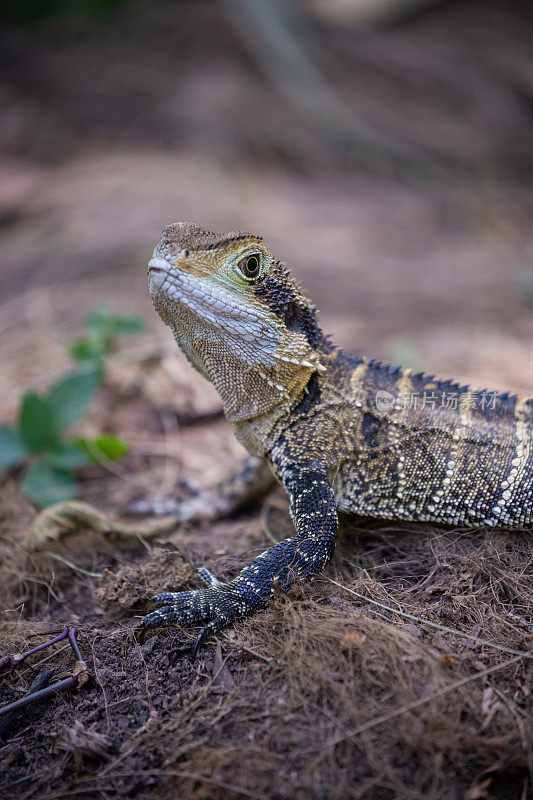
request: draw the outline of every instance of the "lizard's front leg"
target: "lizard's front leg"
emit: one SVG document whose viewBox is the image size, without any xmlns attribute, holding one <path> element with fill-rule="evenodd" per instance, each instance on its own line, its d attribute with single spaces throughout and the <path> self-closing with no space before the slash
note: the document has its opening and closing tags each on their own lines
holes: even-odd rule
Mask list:
<svg viewBox="0 0 533 800">
<path fill-rule="evenodd" d="M 207 570 L 199 570 L 199 576 L 208 584 L 208 588 L 188 592 L 159 594 L 153 600 L 159 608 L 144 618 L 140 624 L 144 627 L 193 624 L 199 622 L 207 622 L 195 644 L 195 651 L 204 638 L 234 621 L 267 606 L 277 587 L 287 591 L 293 584 L 306 582 L 323 569 L 333 555 L 337 525 L 337 512 L 332 490 L 323 465 L 316 461 L 279 467 L 280 478 L 290 498 L 290 512 L 297 531 L 295 536 L 281 542 L 264 552 L 243 569 L 236 578 L 227 583 L 218 582 Z"/>
<path fill-rule="evenodd" d="M 198 496 L 179 502 L 156 502 L 138 501 L 129 508 L 134 513 L 151 514 L 157 516 L 166 515 L 173 516 L 181 522 L 188 522 L 217 519 L 229 516 L 245 506 L 264 497 L 274 487 L 275 479 L 266 461 L 262 459 L 250 456 L 244 460 L 237 471 L 213 490 L 202 490 Z"/>
</svg>

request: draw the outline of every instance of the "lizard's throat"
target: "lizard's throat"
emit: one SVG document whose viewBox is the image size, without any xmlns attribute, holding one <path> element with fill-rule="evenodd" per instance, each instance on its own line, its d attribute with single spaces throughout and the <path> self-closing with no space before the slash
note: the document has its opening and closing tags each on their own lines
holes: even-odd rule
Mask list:
<svg viewBox="0 0 533 800">
<path fill-rule="evenodd" d="M 273 314 L 238 301 L 219 287 L 211 287 L 213 291 L 208 291 L 205 282 L 187 274 L 172 275 L 162 270 L 153 270 L 150 279 L 150 291 L 155 308 L 164 322 L 171 327 L 178 344 L 194 367 L 214 384 L 222 399 L 226 416 L 233 422 L 256 418 L 277 408 L 289 408 L 300 395 L 313 372 L 321 367 L 318 354 L 301 333 L 291 331 Z"/>
<path fill-rule="evenodd" d="M 172 325 L 174 336 L 178 344 L 193 366 L 215 386 L 222 400 L 226 417 L 232 422 L 254 419 L 277 409 L 281 412 L 290 408 L 300 396 L 316 368 L 315 364 L 300 354 L 293 352 L 292 357 L 286 355 L 289 351 L 281 341 L 279 347 L 264 352 L 260 346 L 246 345 L 227 336 L 221 336 L 219 331 L 193 329 L 190 325 Z M 307 354 L 308 358 L 313 358 L 312 354 Z"/>
<path fill-rule="evenodd" d="M 233 423 L 254 419 L 277 409 L 281 412 L 288 411 L 300 396 L 316 368 L 313 362 L 295 353 L 290 362 L 287 356 L 280 358 L 282 352 L 289 352 L 281 347 L 265 354 L 260 348 L 244 346 L 218 334 L 206 332 L 197 338 L 180 326 L 173 327 L 174 338 L 193 366 L 214 385 L 222 400 L 226 417 Z"/>
</svg>

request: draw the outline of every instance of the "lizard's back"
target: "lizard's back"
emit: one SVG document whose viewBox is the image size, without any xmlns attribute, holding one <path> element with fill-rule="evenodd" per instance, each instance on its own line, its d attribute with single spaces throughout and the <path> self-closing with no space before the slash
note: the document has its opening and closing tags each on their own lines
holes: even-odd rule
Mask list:
<svg viewBox="0 0 533 800">
<path fill-rule="evenodd" d="M 322 397 L 315 409 L 321 421 L 314 431 L 326 431 L 323 446 L 331 451 L 330 467 L 337 501 L 341 510 L 363 515 L 418 521 L 433 521 L 456 525 L 484 524 L 510 528 L 531 526 L 533 522 L 533 400 L 489 391 L 477 391 L 455 383 L 381 364 L 374 360 L 352 358 L 338 351 L 322 387 Z"/>
</svg>

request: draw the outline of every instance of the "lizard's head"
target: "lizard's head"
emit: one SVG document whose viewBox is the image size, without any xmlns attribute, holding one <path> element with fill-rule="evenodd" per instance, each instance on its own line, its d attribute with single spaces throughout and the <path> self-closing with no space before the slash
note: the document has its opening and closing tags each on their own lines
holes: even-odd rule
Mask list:
<svg viewBox="0 0 533 800">
<path fill-rule="evenodd" d="M 227 416 L 234 421 L 252 418 L 273 409 L 276 405 L 292 403 L 304 389 L 313 373 L 324 369 L 319 360 L 324 340 L 316 321 L 315 309 L 283 265 L 275 260 L 260 237 L 241 232 L 218 235 L 191 223 L 175 223 L 165 227 L 148 266 L 150 295 L 157 311 L 164 322 L 171 327 L 178 343 L 194 366 L 215 385 L 222 398 Z"/>
</svg>

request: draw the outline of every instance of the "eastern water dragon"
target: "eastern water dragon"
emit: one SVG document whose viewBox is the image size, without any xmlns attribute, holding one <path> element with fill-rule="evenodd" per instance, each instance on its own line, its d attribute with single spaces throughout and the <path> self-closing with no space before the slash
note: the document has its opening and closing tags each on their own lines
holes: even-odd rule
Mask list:
<svg viewBox="0 0 533 800">
<path fill-rule="evenodd" d="M 175 223 L 165 227 L 148 266 L 150 294 L 156 310 L 193 366 L 217 388 L 236 436 L 250 454 L 242 469 L 211 495 L 200 495 L 177 505 L 173 511 L 179 519 L 214 518 L 232 513 L 249 499 L 265 495 L 278 480 L 288 494 L 295 535 L 260 554 L 232 580 L 223 584 L 203 568 L 197 571 L 207 588 L 177 593 L 165 592 L 153 598 L 157 608 L 141 621 L 143 627 L 205 623 L 197 643 L 228 624 L 267 606 L 277 588 L 287 591 L 293 584 L 309 580 L 326 566 L 334 553 L 339 511 L 391 520 L 424 521 L 459 527 L 497 527 L 523 530 L 533 527 L 533 399 L 482 391 L 346 353 L 333 345 L 317 323 L 316 310 L 286 267 L 272 256 L 261 237 L 242 232 L 218 235 L 192 223 Z"/>
</svg>

